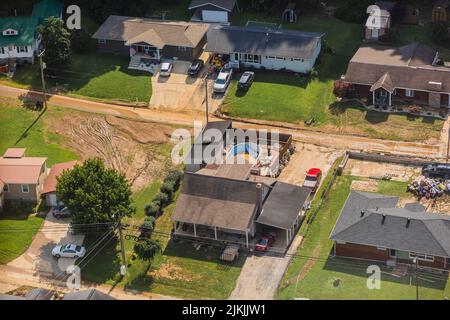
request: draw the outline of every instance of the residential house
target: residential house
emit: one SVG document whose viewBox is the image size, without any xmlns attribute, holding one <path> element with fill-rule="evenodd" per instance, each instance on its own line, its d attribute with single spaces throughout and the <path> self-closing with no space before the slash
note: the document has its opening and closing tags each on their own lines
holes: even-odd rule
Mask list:
<svg viewBox="0 0 450 320">
<path fill-rule="evenodd" d="M 400 198 L 367 192 L 353 191 L 349 195 L 331 234 L 330 239 L 334 241 L 334 255 L 344 257 L 377 261 L 392 265 L 399 263 L 411 264 L 415 258 L 420 266 L 441 269 L 448 269 L 450 260 L 450 217 L 440 214 L 426 213 L 424 207 L 416 203 L 410 203 L 401 208 L 397 207 Z"/>
<path fill-rule="evenodd" d="M 308 73 L 314 66 L 321 50 L 321 43 L 322 33 L 318 33 L 288 30 L 284 30 L 280 28 L 274 28 L 249 25 L 244 27 L 240 26 L 214 26 L 208 32 L 207 38 L 208 40 L 205 51 L 214 54 L 220 54 L 228 57 L 231 65 L 237 67 L 241 66 L 259 69 L 284 70 L 302 73 Z"/>
<path fill-rule="evenodd" d="M 284 251 L 290 244 L 304 217 L 303 207 L 310 194 L 310 189 L 283 183 L 274 180 L 270 183 L 248 180 L 246 174 L 234 179 L 201 171 L 197 173 L 191 173 L 185 172 L 182 189 L 173 212 L 172 218 L 174 225 L 173 233 L 174 237 L 223 242 L 239 244 L 251 249 L 260 234 L 267 232 L 273 232 L 277 234 L 278 243 L 277 248 Z M 237 168 L 233 166 L 222 172 L 230 172 Z M 245 172 L 241 167 L 238 171 Z"/>
<path fill-rule="evenodd" d="M 139 18 L 111 15 L 107 19 L 94 34 L 92 37 L 98 41 L 98 52 L 110 53 L 130 56 L 130 68 L 139 68 L 142 63 L 149 64 L 156 61 L 157 62 L 164 58 L 177 59 L 191 61 L 199 56 L 206 42 L 206 34 L 210 24 L 172 21 Z"/>
<path fill-rule="evenodd" d="M 45 181 L 43 189 L 41 193 L 41 196 L 45 197 L 46 205 L 49 206 L 56 206 L 61 203 L 57 198 L 56 193 L 57 177 L 59 177 L 63 172 L 67 170 L 71 170 L 75 165 L 79 163 L 79 161 L 75 160 L 67 162 L 56 164 L 52 166 L 48 175 Z"/>
<path fill-rule="evenodd" d="M 450 68 L 436 65 L 439 58 L 438 52 L 420 44 L 415 43 L 397 48 L 391 47 L 368 45 L 360 47 L 350 61 L 345 75 L 340 79 L 350 85 L 350 90 L 356 98 L 367 99 L 367 104 L 381 107 L 396 106 L 400 108 L 404 106 L 418 105 L 433 110 L 441 111 L 445 116 L 450 104 Z"/>
<path fill-rule="evenodd" d="M 88 290 L 83 290 L 70 292 L 66 293 L 62 299 L 63 300 L 117 300 L 111 296 L 96 289 L 86 289 Z"/>
<path fill-rule="evenodd" d="M 47 19 L 52 16 L 62 18 L 62 3 L 52 0 L 44 0 L 34 5 L 31 16 L 23 16 L 0 18 L 0 63 L 11 63 L 15 61 L 17 63 L 34 63 L 34 58 L 39 48 L 41 39 L 37 31 L 38 26 L 42 24 Z"/>
<path fill-rule="evenodd" d="M 3 184 L 3 201 L 16 200 L 37 203 L 40 198 L 46 176 L 46 157 L 25 157 L 25 148 L 9 148 L 0 159 L 0 185 Z"/>
<path fill-rule="evenodd" d="M 439 0 L 434 3 L 434 5 L 432 9 L 432 22 L 450 22 L 450 0 Z"/>
<path fill-rule="evenodd" d="M 192 0 L 188 8 L 193 14 L 192 15 L 191 21 L 226 24 L 229 24 L 231 20 L 231 16 L 234 9 L 236 5 L 236 0 Z"/>
</svg>

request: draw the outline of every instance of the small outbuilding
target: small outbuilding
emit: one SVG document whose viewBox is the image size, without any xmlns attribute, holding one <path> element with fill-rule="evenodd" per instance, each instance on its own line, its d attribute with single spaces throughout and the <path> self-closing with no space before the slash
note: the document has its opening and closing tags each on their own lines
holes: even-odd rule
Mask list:
<svg viewBox="0 0 450 320">
<path fill-rule="evenodd" d="M 61 175 L 65 170 L 70 170 L 79 162 L 77 160 L 56 164 L 50 169 L 50 172 L 44 184 L 44 187 L 41 195 L 45 197 L 46 205 L 54 207 L 54 206 L 58 206 L 59 202 L 56 195 L 56 191 L 57 177 Z"/>
<path fill-rule="evenodd" d="M 213 23 L 229 24 L 231 20 L 231 15 L 236 5 L 236 0 L 192 0 L 188 8 L 193 13 L 191 21 L 195 21 Z"/>
<path fill-rule="evenodd" d="M 432 22 L 449 22 L 450 20 L 450 0 L 439 0 L 434 3 L 434 5 L 432 9 Z"/>
<path fill-rule="evenodd" d="M 292 2 L 290 3 L 288 3 L 288 4 L 283 12 L 282 17 L 282 21 L 286 23 L 296 23 L 298 18 L 298 11 L 296 8 L 296 4 Z"/>
</svg>

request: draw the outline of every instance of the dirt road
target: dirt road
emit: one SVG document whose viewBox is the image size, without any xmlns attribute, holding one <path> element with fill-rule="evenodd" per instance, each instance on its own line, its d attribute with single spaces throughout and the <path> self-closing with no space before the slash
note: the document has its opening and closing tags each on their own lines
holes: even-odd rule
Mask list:
<svg viewBox="0 0 450 320">
<path fill-rule="evenodd" d="M 422 143 L 382 140 L 356 136 L 350 136 L 331 134 L 325 134 L 321 132 L 297 129 L 293 128 L 283 128 L 262 124 L 252 124 L 235 121 L 234 126 L 238 128 L 255 128 L 278 129 L 283 132 L 292 134 L 296 141 L 335 149 L 346 150 L 363 150 L 371 152 L 387 152 L 401 154 L 413 154 L 419 156 L 438 158 L 444 158 L 447 147 L 446 136 L 443 136 L 440 143 L 435 145 Z M 64 96 L 54 95 L 49 97 L 49 104 L 88 112 L 112 115 L 135 120 L 165 123 L 183 126 L 192 126 L 194 121 L 204 121 L 205 116 L 202 111 L 197 111 L 189 110 L 173 112 L 173 111 L 149 109 L 145 108 L 134 108 L 112 104 L 103 103 Z M 12 98 L 18 98 L 29 93 L 28 90 L 15 88 L 4 86 L 0 86 L 0 96 Z M 210 121 L 220 120 L 220 118 L 210 115 Z M 449 128 L 448 120 L 444 128 Z"/>
</svg>

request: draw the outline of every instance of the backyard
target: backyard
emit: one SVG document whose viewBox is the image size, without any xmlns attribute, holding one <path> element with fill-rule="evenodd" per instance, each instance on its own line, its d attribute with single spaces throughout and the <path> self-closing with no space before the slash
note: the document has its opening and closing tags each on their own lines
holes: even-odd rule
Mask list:
<svg viewBox="0 0 450 320">
<path fill-rule="evenodd" d="M 351 189 L 352 181 L 364 181 L 369 179 L 355 176 L 344 175 L 338 176 L 328 196 L 319 209 L 312 223 L 303 225 L 300 232 L 305 238 L 282 281 L 276 299 L 306 298 L 311 299 L 348 299 L 352 300 L 361 299 L 416 299 L 415 276 L 410 273 L 403 277 L 394 277 L 391 270 L 381 267 L 381 290 L 369 290 L 365 284 L 369 275 L 366 273 L 367 267 L 374 263 L 331 257 L 333 244 L 328 238 Z M 419 272 L 419 299 L 443 299 L 450 295 L 450 286 L 447 275 L 434 274 Z M 397 181 L 381 181 L 378 186 L 378 192 L 405 198 L 412 197 L 407 192 L 407 182 Z M 312 211 L 318 207 L 319 201 L 315 199 Z M 323 192 L 323 185 L 319 195 Z"/>
<path fill-rule="evenodd" d="M 309 129 L 335 133 L 341 133 L 367 136 L 377 138 L 413 141 L 422 141 L 438 137 L 443 124 L 442 120 L 431 120 L 416 118 L 405 115 L 385 114 L 366 110 L 356 103 L 338 103 L 333 93 L 333 82 L 345 73 L 348 62 L 357 49 L 362 43 L 362 28 L 359 24 L 349 23 L 333 18 L 326 18 L 314 15 L 307 15 L 302 17 L 298 23 L 286 25 L 286 28 L 306 31 L 325 32 L 324 38 L 333 48 L 334 52 L 324 54 L 315 65 L 318 75 L 315 79 L 305 75 L 277 72 L 256 72 L 255 82 L 247 93 L 237 92 L 237 75 L 229 88 L 221 111 L 232 117 L 286 122 L 305 127 L 305 121 L 315 120 Z M 417 28 L 403 25 L 398 45 L 417 40 Z M 246 14 L 242 14 L 237 17 L 235 23 L 244 24 L 249 20 L 267 21 L 280 23 L 278 17 L 274 18 Z M 426 38 L 425 34 L 427 29 L 421 28 L 420 38 Z M 417 126 L 421 126 L 421 131 L 417 130 Z M 424 43 L 432 45 L 429 40 Z M 443 50 L 445 54 L 450 52 Z"/>
</svg>

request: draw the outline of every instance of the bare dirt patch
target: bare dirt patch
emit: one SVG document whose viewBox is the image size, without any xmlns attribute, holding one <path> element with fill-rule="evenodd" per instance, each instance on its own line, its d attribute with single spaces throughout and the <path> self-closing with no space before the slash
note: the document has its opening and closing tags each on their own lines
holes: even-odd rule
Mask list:
<svg viewBox="0 0 450 320">
<path fill-rule="evenodd" d="M 182 268 L 178 266 L 171 263 L 165 263 L 157 270 L 151 272 L 150 274 L 152 277 L 159 278 L 163 278 L 173 280 L 191 281 L 196 280 L 201 277 L 199 275 L 187 274 Z"/>
<path fill-rule="evenodd" d="M 173 129 L 169 126 L 121 119 L 116 117 L 87 114 L 80 112 L 71 112 L 60 115 L 56 118 L 50 116 L 46 120 L 46 125 L 56 133 L 64 137 L 63 143 L 80 155 L 82 160 L 94 157 L 99 157 L 105 162 L 106 166 L 113 168 L 125 174 L 135 190 L 139 189 L 155 179 L 161 177 L 170 165 L 170 158 L 166 147 L 169 142 L 169 134 Z"/>
<path fill-rule="evenodd" d="M 365 181 L 361 180 L 353 180 L 351 185 L 351 189 L 354 190 L 364 191 L 373 192 L 377 192 L 379 187 L 378 181 L 374 180 L 369 180 Z"/>
<path fill-rule="evenodd" d="M 381 177 L 387 174 L 392 175 L 392 180 L 401 181 L 409 181 L 413 177 L 420 175 L 421 171 L 419 167 L 406 166 L 389 163 L 374 162 L 368 161 L 362 161 L 354 159 L 349 159 L 345 168 L 344 174 L 349 175 L 363 177 Z"/>
</svg>

